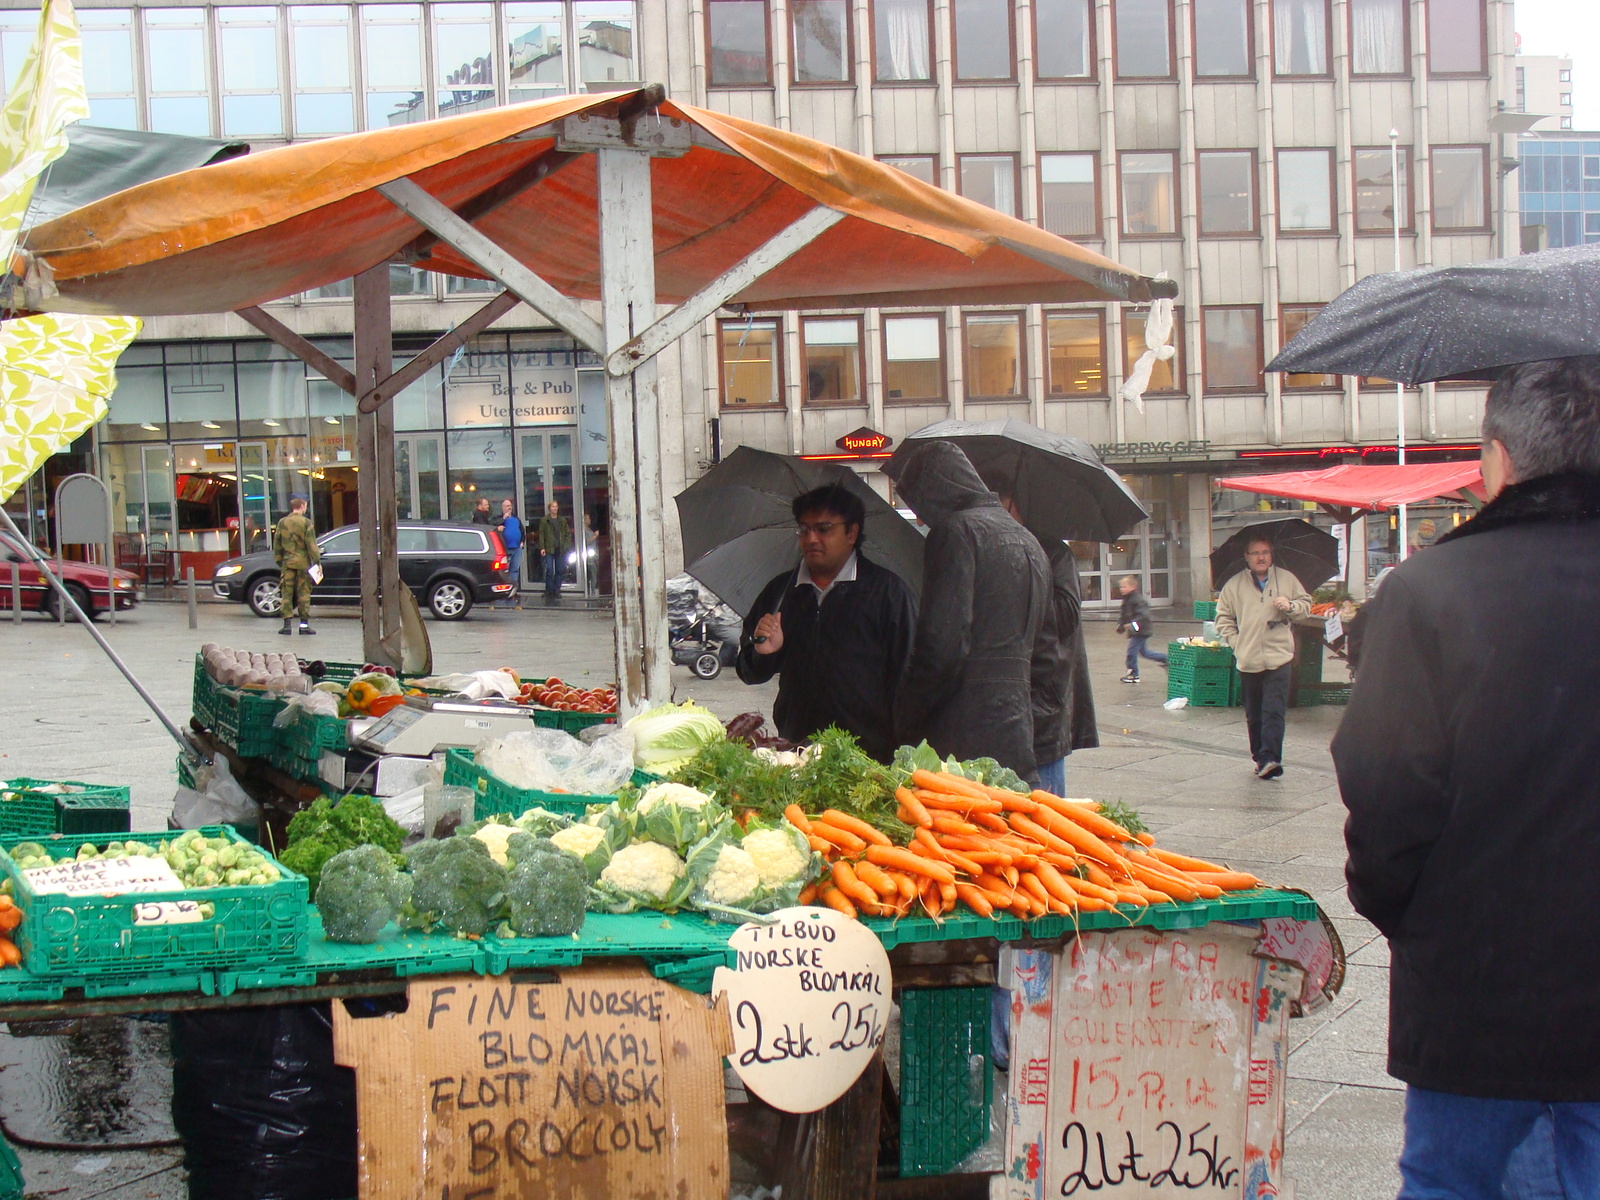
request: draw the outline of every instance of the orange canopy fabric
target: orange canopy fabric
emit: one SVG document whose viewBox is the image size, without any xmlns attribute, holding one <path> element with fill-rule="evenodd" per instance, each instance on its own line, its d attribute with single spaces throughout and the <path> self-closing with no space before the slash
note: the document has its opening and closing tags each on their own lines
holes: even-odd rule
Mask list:
<svg viewBox="0 0 1600 1200">
<path fill-rule="evenodd" d="M 331 284 L 386 261 L 423 230 L 373 188 L 406 176 L 455 209 L 556 148 L 554 123 L 591 110 L 612 111 L 633 93 L 565 97 L 278 148 L 167 177 L 121 192 L 30 230 L 24 250 L 52 273 L 57 294 L 35 302 L 47 310 L 146 315 L 229 311 Z M 1084 248 L 879 163 L 802 136 L 708 110 L 666 102 L 637 120 L 684 122 L 700 131 L 687 155 L 651 159 L 657 294 L 663 304 L 684 300 L 819 203 L 844 212 L 845 218 L 733 300 L 764 310 L 893 304 L 1064 302 L 1112 299 L 1139 301 L 1176 293 L 1171 281 L 1148 279 Z M 474 224 L 567 296 L 597 299 L 600 273 L 595 155 L 581 153 Z M 450 274 L 481 278 L 479 269 L 441 243 L 416 265 Z"/>
<path fill-rule="evenodd" d="M 1483 486 L 1480 465 L 1476 462 L 1458 462 L 1397 465 L 1343 465 L 1325 469 L 1250 476 L 1227 477 L 1217 480 L 1220 487 L 1261 494 L 1313 501 L 1337 507 L 1379 511 L 1438 497 L 1452 496 L 1465 489 L 1482 496 Z"/>
</svg>

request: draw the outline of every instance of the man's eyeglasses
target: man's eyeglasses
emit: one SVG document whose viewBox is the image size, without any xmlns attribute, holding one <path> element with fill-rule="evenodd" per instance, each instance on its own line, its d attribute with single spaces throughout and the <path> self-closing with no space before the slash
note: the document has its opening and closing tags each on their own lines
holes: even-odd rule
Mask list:
<svg viewBox="0 0 1600 1200">
<path fill-rule="evenodd" d="M 809 533 L 822 537 L 826 537 L 836 529 L 842 527 L 843 522 L 827 522 L 807 523 L 801 522 L 796 525 L 796 536 L 803 537 Z"/>
</svg>

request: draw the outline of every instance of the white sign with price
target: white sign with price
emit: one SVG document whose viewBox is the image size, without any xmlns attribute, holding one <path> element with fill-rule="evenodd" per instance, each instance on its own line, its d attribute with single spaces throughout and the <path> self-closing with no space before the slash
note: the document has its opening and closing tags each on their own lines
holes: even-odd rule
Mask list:
<svg viewBox="0 0 1600 1200">
<path fill-rule="evenodd" d="M 725 993 L 735 1048 L 729 1060 L 745 1086 L 770 1105 L 793 1114 L 817 1111 L 842 1096 L 859 1078 L 882 1044 L 891 1002 L 890 965 L 886 951 L 872 931 L 828 908 L 796 907 L 773 913 L 771 924 L 743 924 L 728 940 L 737 957 L 737 967 L 717 969 L 712 992 Z"/>
</svg>

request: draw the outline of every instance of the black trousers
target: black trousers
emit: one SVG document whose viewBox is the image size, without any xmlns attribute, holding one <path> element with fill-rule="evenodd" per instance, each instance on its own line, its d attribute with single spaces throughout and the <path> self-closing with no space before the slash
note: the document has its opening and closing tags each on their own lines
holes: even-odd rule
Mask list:
<svg viewBox="0 0 1600 1200">
<path fill-rule="evenodd" d="M 1243 701 L 1252 757 L 1258 766 L 1268 762 L 1282 762 L 1284 737 L 1291 671 L 1294 666 L 1292 662 L 1278 668 L 1259 672 L 1241 672 Z"/>
</svg>

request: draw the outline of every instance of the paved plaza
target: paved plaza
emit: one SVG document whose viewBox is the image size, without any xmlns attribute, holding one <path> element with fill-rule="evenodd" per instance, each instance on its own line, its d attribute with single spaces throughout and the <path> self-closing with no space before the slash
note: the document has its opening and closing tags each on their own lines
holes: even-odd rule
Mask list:
<svg viewBox="0 0 1600 1200">
<path fill-rule="evenodd" d="M 1132 804 L 1166 845 L 1310 891 L 1337 925 L 1350 960 L 1346 983 L 1332 1009 L 1292 1024 L 1287 1157 L 1298 1200 L 1390 1200 L 1396 1193 L 1403 1092 L 1384 1072 L 1388 971 L 1387 944 L 1350 908 L 1343 885 L 1343 813 L 1327 748 L 1344 710 L 1336 707 L 1290 710 L 1284 778 L 1268 783 L 1253 778 L 1242 714 L 1236 709 L 1165 710 L 1165 672 L 1147 663 L 1143 685 L 1122 685 L 1124 643 L 1109 621 L 1089 626 L 1089 656 L 1094 677 L 1102 746 L 1069 759 L 1068 793 Z M 13 682 L 3 703 L 0 777 L 24 775 L 132 785 L 134 828 L 164 828 L 174 786 L 175 746 L 83 630 L 29 616 L 19 625 L 0 620 L 0 655 Z M 612 679 L 610 615 L 563 610 L 479 611 L 461 623 L 428 622 L 439 671 L 508 665 L 589 684 Z M 202 642 L 277 651 L 291 641 L 239 605 L 204 603 L 192 631 L 183 605 L 152 603 L 103 630 L 164 708 L 180 724 L 187 721 L 195 651 Z M 176 1148 L 108 1153 L 21 1150 L 29 1194 L 71 1200 L 177 1200 L 185 1195 Z M 775 687 L 746 688 L 730 673 L 706 683 L 674 667 L 676 698 L 695 698 L 724 717 L 756 708 L 769 713 Z M 361 658 L 360 627 L 353 610 L 317 614 L 318 637 L 294 644 L 301 656 L 347 661 Z M 1197 632 L 1194 623 L 1161 624 L 1155 640 Z"/>
</svg>

